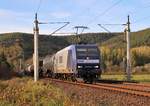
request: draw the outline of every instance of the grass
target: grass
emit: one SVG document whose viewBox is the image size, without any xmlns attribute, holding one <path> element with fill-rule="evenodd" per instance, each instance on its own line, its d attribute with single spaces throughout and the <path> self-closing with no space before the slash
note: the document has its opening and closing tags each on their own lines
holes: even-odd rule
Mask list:
<svg viewBox="0 0 150 106">
<path fill-rule="evenodd" d="M 132 75 L 132 76 L 131 80 L 135 81 L 144 82 L 150 82 L 150 73 L 149 75 L 147 74 L 143 75 Z M 106 79 L 119 80 L 126 80 L 126 76 L 124 75 L 102 75 L 101 77 L 102 79 Z"/>
<path fill-rule="evenodd" d="M 59 89 L 51 85 L 51 83 L 49 82 L 38 81 L 36 84 L 33 80 L 33 79 L 26 77 L 28 78 L 15 78 L 10 80 L 4 81 L 0 81 L 0 106 L 21 106 L 19 105 L 28 106 L 68 106 L 68 105 L 72 103 L 70 103 L 70 99 Z"/>
<path fill-rule="evenodd" d="M 66 94 L 60 89 L 51 84 L 51 82 L 44 82 L 40 80 L 36 83 L 34 82 L 32 78 L 28 77 L 23 77 L 25 78 L 14 78 L 9 80 L 3 81 L 5 80 L 0 80 L 0 106 L 77 106 L 80 104 L 76 101 L 79 101 L 79 98 L 76 99 L 75 102 L 70 94 L 72 94 L 69 89 L 70 88 L 64 88 L 69 90 L 69 95 Z M 150 75 L 133 75 L 132 80 L 135 80 L 143 82 L 150 82 Z M 125 76 L 123 75 L 102 75 L 102 79 L 108 79 L 121 80 L 125 80 Z M 76 92 L 79 90 L 75 90 L 75 93 L 73 93 L 73 95 L 77 95 Z M 106 104 L 107 106 L 107 100 L 102 106 Z M 85 98 L 88 96 L 84 95 L 84 96 Z M 79 96 L 81 96 L 80 94 L 79 92 Z M 82 98 L 81 102 L 83 100 Z"/>
</svg>

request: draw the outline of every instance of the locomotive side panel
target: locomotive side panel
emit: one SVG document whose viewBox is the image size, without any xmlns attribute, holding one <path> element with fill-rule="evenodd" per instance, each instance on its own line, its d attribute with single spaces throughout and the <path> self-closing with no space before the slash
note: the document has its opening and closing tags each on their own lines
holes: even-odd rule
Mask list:
<svg viewBox="0 0 150 106">
<path fill-rule="evenodd" d="M 65 73 L 68 74 L 66 73 L 70 74 L 68 73 L 73 73 L 73 67 L 72 63 L 73 65 L 72 51 L 72 46 L 70 46 L 66 48 L 61 50 L 55 54 L 54 67 L 55 74 L 56 73 Z"/>
<path fill-rule="evenodd" d="M 67 58 L 68 52 L 66 51 L 62 51 L 58 52 L 55 56 L 55 60 L 54 64 L 55 70 L 54 68 L 55 72 L 56 73 L 67 73 L 68 72 L 67 69 Z"/>
</svg>

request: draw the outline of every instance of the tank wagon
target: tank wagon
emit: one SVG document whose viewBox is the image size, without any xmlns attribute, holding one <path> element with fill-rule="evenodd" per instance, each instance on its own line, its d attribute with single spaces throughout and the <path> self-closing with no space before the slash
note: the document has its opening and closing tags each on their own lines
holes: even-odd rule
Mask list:
<svg viewBox="0 0 150 106">
<path fill-rule="evenodd" d="M 71 45 L 59 51 L 55 54 L 51 56 L 46 56 L 43 60 L 43 70 L 49 77 L 60 78 L 71 78 L 74 82 L 77 78 L 81 78 L 85 81 L 83 82 L 89 82 L 91 83 L 101 75 L 100 58 L 100 52 L 97 46 L 98 45 L 90 44 L 78 44 L 74 45 Z"/>
<path fill-rule="evenodd" d="M 34 66 L 35 65 L 32 64 L 28 65 L 28 67 L 26 67 L 25 72 L 25 74 L 30 76 L 34 76 Z M 39 73 L 39 77 L 43 77 L 44 76 L 43 69 L 43 59 L 39 59 L 39 71 L 38 69 Z"/>
</svg>

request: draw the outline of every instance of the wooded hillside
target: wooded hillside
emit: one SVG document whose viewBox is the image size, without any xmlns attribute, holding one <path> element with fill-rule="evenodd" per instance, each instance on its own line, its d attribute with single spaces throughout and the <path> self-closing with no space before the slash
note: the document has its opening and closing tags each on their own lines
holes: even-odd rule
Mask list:
<svg viewBox="0 0 150 106">
<path fill-rule="evenodd" d="M 120 65 L 123 61 L 126 55 L 126 51 L 125 46 L 126 48 L 126 42 L 125 38 L 124 33 L 114 33 L 110 34 L 106 33 L 86 33 L 88 34 L 84 34 L 76 36 L 54 36 L 40 35 L 39 38 L 39 53 L 42 58 L 48 54 L 52 54 L 65 47 L 71 44 L 74 44 L 78 42 L 78 36 L 80 37 L 80 41 L 83 43 L 94 43 L 98 44 L 100 48 L 102 53 L 101 54 L 103 62 L 103 68 L 104 68 L 108 67 L 111 63 L 111 65 Z M 10 64 L 17 69 L 19 65 L 19 59 L 23 58 L 26 60 L 31 59 L 33 54 L 33 34 L 21 33 L 8 33 L 6 34 L 0 34 L 0 54 L 4 53 L 5 56 Z M 150 29 L 146 29 L 144 30 L 131 33 L 132 61 L 133 66 L 138 66 L 150 63 L 150 52 L 149 54 L 150 46 Z"/>
</svg>

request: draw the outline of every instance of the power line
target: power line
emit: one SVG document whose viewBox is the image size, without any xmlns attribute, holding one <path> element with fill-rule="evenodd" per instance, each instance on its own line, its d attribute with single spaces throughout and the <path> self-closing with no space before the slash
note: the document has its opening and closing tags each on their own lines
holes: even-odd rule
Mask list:
<svg viewBox="0 0 150 106">
<path fill-rule="evenodd" d="M 95 22 L 96 18 L 99 18 L 97 17 L 101 16 L 105 14 L 111 9 L 120 3 L 122 0 L 119 0 L 116 2 L 104 11 L 100 14 L 98 14 L 98 15 L 94 17 L 95 18 L 88 23 L 89 24 L 91 24 L 94 20 Z"/>
<path fill-rule="evenodd" d="M 127 24 L 98 24 L 99 28 L 100 27 L 109 33 L 111 33 L 111 31 L 110 31 L 105 27 L 103 26 L 125 26 Z"/>
<path fill-rule="evenodd" d="M 77 15 L 80 16 L 80 17 L 84 15 L 85 14 L 89 13 L 89 10 L 90 12 L 93 6 L 86 8 Z M 97 0 L 96 0 L 91 4 L 89 5 L 95 5 L 95 4 Z M 77 18 L 77 17 L 76 16 L 76 18 Z"/>
<path fill-rule="evenodd" d="M 51 35 L 55 34 L 57 32 L 68 25 L 69 24 L 71 23 L 69 22 L 67 22 L 67 23 L 54 31 L 49 35 Z"/>
<path fill-rule="evenodd" d="M 35 13 L 38 13 L 40 9 L 42 2 L 42 0 L 39 0 L 38 6 Z"/>
<path fill-rule="evenodd" d="M 69 24 L 71 23 L 69 22 L 40 22 L 37 24 L 41 24 L 39 25 L 44 24 L 64 24 L 64 25 L 54 31 L 50 34 L 48 35 L 53 35 L 54 34 L 65 27 Z"/>
<path fill-rule="evenodd" d="M 100 24 L 97 25 L 99 26 L 103 29 L 109 33 L 111 33 L 108 29 L 104 27 Z"/>
<path fill-rule="evenodd" d="M 130 24 L 136 24 L 140 22 L 144 21 L 150 18 L 150 14 L 149 16 L 144 17 L 135 21 L 132 23 Z"/>
<path fill-rule="evenodd" d="M 124 24 L 97 24 L 100 25 L 106 25 L 111 26 L 122 25 L 126 25 Z"/>
<path fill-rule="evenodd" d="M 66 24 L 71 22 L 39 22 L 39 24 Z"/>
<path fill-rule="evenodd" d="M 129 14 L 137 15 L 135 14 L 140 13 L 144 11 L 143 9 L 145 9 L 150 8 L 150 5 L 146 6 L 142 6 L 138 7 L 134 8 L 134 10 L 133 11 L 129 11 Z M 137 12 L 137 8 L 139 9 Z"/>
<path fill-rule="evenodd" d="M 76 36 L 78 34 L 79 30 L 80 29 L 81 29 L 81 33 L 79 34 L 82 34 L 85 29 L 90 29 L 86 26 L 76 26 L 74 27 L 76 30 Z"/>
<path fill-rule="evenodd" d="M 138 16 L 136 16 L 138 12 L 138 14 L 144 11 L 143 9 L 145 9 L 150 8 L 150 6 L 148 2 L 147 4 L 149 5 L 143 6 L 145 5 L 141 6 L 141 5 L 137 7 L 134 7 L 131 11 L 127 11 L 129 12 L 127 13 L 131 15 L 132 13 L 132 17 L 134 14 L 136 18 Z M 131 23 L 131 24 L 135 24 L 140 22 L 144 19 L 148 19 L 150 16 L 148 17 L 148 16 L 141 19 L 139 19 Z M 124 16 L 123 15 L 117 18 L 115 16 L 115 20 L 118 20 L 123 18 Z M 103 25 L 107 25 L 105 24 L 100 24 Z M 109 22 L 110 20 L 110 19 L 108 20 Z M 139 9 L 138 11 L 136 10 Z M 111 20 L 112 20 L 113 19 L 111 19 Z"/>
<path fill-rule="evenodd" d="M 136 7 L 135 10 L 130 12 L 132 14 L 137 15 L 137 13 L 145 11 L 142 9 L 145 9 L 150 8 L 150 7 L 149 3 L 147 6 L 141 6 L 137 8 L 141 8 L 140 11 L 137 11 Z M 149 16 L 146 16 L 142 18 L 138 19 L 131 23 L 132 24 L 136 24 L 145 20 L 146 19 L 150 18 L 150 14 Z"/>
</svg>

